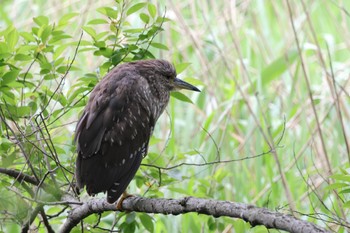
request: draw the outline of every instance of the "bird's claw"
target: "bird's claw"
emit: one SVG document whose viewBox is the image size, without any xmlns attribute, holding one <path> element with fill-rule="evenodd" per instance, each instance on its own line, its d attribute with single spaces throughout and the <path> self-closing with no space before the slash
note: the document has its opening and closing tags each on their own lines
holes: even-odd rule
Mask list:
<svg viewBox="0 0 350 233">
<path fill-rule="evenodd" d="M 116 207 L 118 211 L 124 211 L 122 205 L 123 201 L 128 198 L 131 197 L 135 196 L 127 193 L 128 192 L 123 192 L 122 196 L 118 199 Z"/>
</svg>

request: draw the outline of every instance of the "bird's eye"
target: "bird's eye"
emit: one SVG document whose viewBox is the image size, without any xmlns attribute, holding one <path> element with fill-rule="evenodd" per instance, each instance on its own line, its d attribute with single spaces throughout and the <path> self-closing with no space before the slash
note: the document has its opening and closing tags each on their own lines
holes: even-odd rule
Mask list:
<svg viewBox="0 0 350 233">
<path fill-rule="evenodd" d="M 172 80 L 172 75 L 165 75 L 166 79 L 170 80 L 171 78 Z"/>
</svg>

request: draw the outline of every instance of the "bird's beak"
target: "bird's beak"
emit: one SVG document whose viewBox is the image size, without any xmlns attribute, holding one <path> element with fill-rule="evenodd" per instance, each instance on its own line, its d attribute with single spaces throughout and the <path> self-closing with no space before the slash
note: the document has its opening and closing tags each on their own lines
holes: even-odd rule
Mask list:
<svg viewBox="0 0 350 233">
<path fill-rule="evenodd" d="M 194 86 L 180 79 L 176 78 L 174 80 L 174 85 L 175 89 L 183 89 L 195 91 L 200 92 L 200 90 Z"/>
</svg>

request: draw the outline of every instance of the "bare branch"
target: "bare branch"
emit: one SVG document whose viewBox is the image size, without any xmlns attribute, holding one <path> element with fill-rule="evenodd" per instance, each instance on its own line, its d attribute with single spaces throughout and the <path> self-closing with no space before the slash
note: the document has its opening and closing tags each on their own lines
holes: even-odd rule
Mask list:
<svg viewBox="0 0 350 233">
<path fill-rule="evenodd" d="M 192 212 L 200 214 L 210 215 L 214 217 L 220 217 L 224 216 L 243 219 L 245 221 L 249 222 L 252 226 L 263 225 L 268 228 L 283 230 L 290 232 L 300 233 L 313 232 L 328 232 L 328 231 L 312 223 L 302 220 L 296 218 L 291 215 L 272 211 L 265 208 L 259 208 L 255 206 L 246 204 L 206 199 L 191 197 L 187 197 L 180 199 L 147 198 L 137 197 L 129 197 L 123 201 L 122 206 L 125 211 L 130 211 L 169 215 L 167 214 L 177 215 Z M 83 203 L 81 206 L 75 206 L 67 218 L 65 223 L 61 227 L 60 232 L 64 233 L 68 232 L 82 220 L 88 216 L 95 213 L 101 213 L 105 211 L 117 211 L 116 205 L 107 203 L 105 199 L 93 198 Z"/>
<path fill-rule="evenodd" d="M 155 168 L 163 170 L 170 170 L 174 169 L 178 167 L 185 166 L 207 166 L 217 164 L 222 164 L 234 162 L 243 161 L 248 159 L 252 159 L 257 158 L 271 153 L 276 149 L 270 149 L 269 151 L 261 153 L 256 155 L 243 157 L 244 158 L 226 160 L 222 160 L 209 162 L 201 163 L 190 163 L 184 162 L 177 164 L 173 166 L 165 167 L 158 166 L 153 164 L 146 164 L 142 163 L 141 166 L 143 166 Z"/>
<path fill-rule="evenodd" d="M 24 181 L 34 185 L 38 185 L 39 183 L 39 181 L 34 177 L 23 173 L 23 172 L 15 170 L 3 168 L 0 168 L 0 173 L 5 174 L 11 177 L 15 178 L 16 181 L 20 182 Z"/>
<path fill-rule="evenodd" d="M 45 226 L 48 233 L 54 233 L 54 231 L 51 226 L 49 222 L 46 214 L 44 208 L 41 208 L 40 211 L 41 217 L 42 215 L 42 220 Z"/>
<path fill-rule="evenodd" d="M 30 226 L 35 219 L 39 212 L 42 208 L 42 205 L 38 205 L 37 207 L 32 210 L 29 220 L 23 225 L 22 230 L 23 233 L 29 231 Z"/>
</svg>

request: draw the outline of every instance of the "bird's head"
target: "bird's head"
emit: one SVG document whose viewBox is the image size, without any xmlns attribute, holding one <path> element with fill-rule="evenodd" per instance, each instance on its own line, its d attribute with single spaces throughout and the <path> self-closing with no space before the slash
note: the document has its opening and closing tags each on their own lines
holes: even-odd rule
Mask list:
<svg viewBox="0 0 350 233">
<path fill-rule="evenodd" d="M 146 77 L 151 84 L 153 83 L 159 86 L 159 85 L 163 87 L 168 91 L 171 91 L 183 89 L 200 92 L 200 90 L 196 87 L 178 78 L 176 72 L 175 68 L 172 64 L 165 60 L 156 59 L 154 60 L 145 60 L 138 63 L 139 67 L 138 67 L 144 77 Z"/>
</svg>

